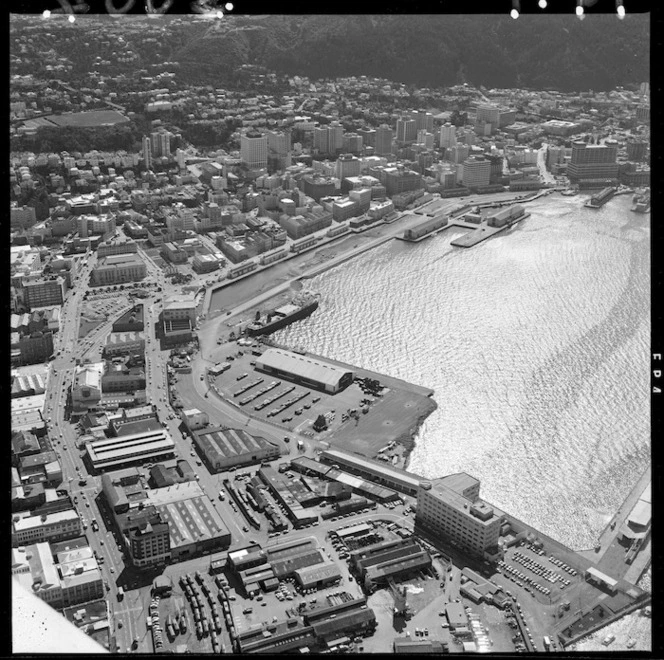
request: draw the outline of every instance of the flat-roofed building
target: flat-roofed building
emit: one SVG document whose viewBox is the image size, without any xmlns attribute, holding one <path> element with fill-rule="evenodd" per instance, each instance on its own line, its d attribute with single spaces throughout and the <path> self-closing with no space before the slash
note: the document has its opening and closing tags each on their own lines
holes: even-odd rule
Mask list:
<svg viewBox="0 0 664 660">
<path fill-rule="evenodd" d="M 47 277 L 40 277 L 23 282 L 23 297 L 26 307 L 31 310 L 37 308 L 62 304 L 68 287 L 65 278 L 55 275 Z"/>
<path fill-rule="evenodd" d="M 90 601 L 104 597 L 103 579 L 100 568 L 91 548 L 87 546 L 57 552 L 57 569 L 60 576 L 63 598 L 63 606 L 69 606 Z"/>
<path fill-rule="evenodd" d="M 195 442 L 211 471 L 220 471 L 236 466 L 277 459 L 280 455 L 279 447 L 260 436 L 254 436 L 241 429 L 224 429 L 219 427 L 193 432 Z"/>
<path fill-rule="evenodd" d="M 192 408 L 194 409 L 182 410 L 180 414 L 182 420 L 187 428 L 190 432 L 201 429 L 209 425 L 209 415 L 205 412 L 203 412 L 196 408 Z"/>
<path fill-rule="evenodd" d="M 81 535 L 81 521 L 78 512 L 72 508 L 47 514 L 35 515 L 29 513 L 15 514 L 12 519 L 12 543 L 14 547 L 35 543 L 64 540 L 68 538 L 73 538 Z"/>
<path fill-rule="evenodd" d="M 175 451 L 175 443 L 166 429 L 161 429 L 152 431 L 113 438 L 104 439 L 91 442 L 86 445 L 86 449 L 91 465 L 97 470 L 114 469 L 124 465 L 162 458 L 169 458 L 173 456 Z"/>
<path fill-rule="evenodd" d="M 114 239 L 100 243 L 97 249 L 98 257 L 103 257 L 111 255 L 137 253 L 138 249 L 137 243 L 129 239 Z"/>
<path fill-rule="evenodd" d="M 187 319 L 194 323 L 196 319 L 196 301 L 194 295 L 173 295 L 166 298 L 162 315 L 163 320 L 178 320 Z"/>
<path fill-rule="evenodd" d="M 104 285 L 115 284 L 139 281 L 145 278 L 147 273 L 146 265 L 138 254 L 119 254 L 100 258 L 97 265 L 92 271 L 92 283 L 95 285 Z"/>
<path fill-rule="evenodd" d="M 447 647 L 445 643 L 435 640 L 414 640 L 407 637 L 395 639 L 393 643 L 393 652 L 396 654 L 441 654 L 447 651 Z"/>
<path fill-rule="evenodd" d="M 506 520 L 503 512 L 479 499 L 479 482 L 468 475 L 463 474 L 430 481 L 428 488 L 420 487 L 417 494 L 416 524 L 437 534 L 447 537 L 459 546 L 477 556 L 483 557 L 489 554 L 493 556 L 497 550 L 502 525 Z"/>
<path fill-rule="evenodd" d="M 45 542 L 36 542 L 36 543 L 12 549 L 12 574 L 28 591 L 55 608 L 62 607 L 63 603 L 62 587 L 49 544 Z"/>
<path fill-rule="evenodd" d="M 132 510 L 115 518 L 121 530 L 130 559 L 134 566 L 141 568 L 165 565 L 171 558 L 169 524 L 162 520 L 160 515 L 152 505 L 140 510 Z"/>
<path fill-rule="evenodd" d="M 178 245 L 172 242 L 165 242 L 161 247 L 160 252 L 161 256 L 169 262 L 182 264 L 187 262 L 188 258 L 187 252 Z"/>
<path fill-rule="evenodd" d="M 205 254 L 203 255 L 197 255 L 192 262 L 192 268 L 199 273 L 206 273 L 214 271 L 220 268 L 224 260 L 219 256 L 211 254 Z"/>
<path fill-rule="evenodd" d="M 428 481 L 417 475 L 392 467 L 357 454 L 334 449 L 326 449 L 320 455 L 320 461 L 360 476 L 410 495 L 416 495 L 421 486 L 427 487 Z"/>
<path fill-rule="evenodd" d="M 354 378 L 354 371 L 310 357 L 275 348 L 268 348 L 256 361 L 256 369 L 314 388 L 331 393 L 337 393 L 352 383 Z"/>
</svg>

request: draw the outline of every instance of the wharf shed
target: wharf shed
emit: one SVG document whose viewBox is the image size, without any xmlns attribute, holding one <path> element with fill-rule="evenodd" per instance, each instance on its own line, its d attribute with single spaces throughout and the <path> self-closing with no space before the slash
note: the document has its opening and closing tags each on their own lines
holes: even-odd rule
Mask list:
<svg viewBox="0 0 664 660">
<path fill-rule="evenodd" d="M 404 231 L 404 238 L 408 240 L 412 240 L 420 238 L 438 229 L 447 225 L 448 221 L 447 216 L 441 214 L 418 225 Z"/>
<path fill-rule="evenodd" d="M 431 487 L 429 482 L 416 475 L 409 472 L 388 466 L 383 463 L 369 459 L 359 454 L 333 449 L 326 449 L 320 455 L 321 462 L 326 463 L 372 481 L 409 495 L 417 495 L 420 486 L 426 489 Z"/>
<path fill-rule="evenodd" d="M 256 369 L 294 382 L 333 394 L 339 392 L 351 384 L 354 378 L 354 372 L 345 368 L 328 363 L 321 360 L 276 348 L 268 348 L 256 361 Z"/>
<path fill-rule="evenodd" d="M 344 493 L 347 487 L 353 491 L 379 502 L 391 501 L 398 498 L 397 493 L 393 490 L 366 480 L 357 476 L 332 467 L 331 464 L 316 461 L 307 457 L 297 457 L 291 461 L 290 465 L 292 469 L 303 474 L 325 479 L 339 484 L 344 487 Z"/>
</svg>

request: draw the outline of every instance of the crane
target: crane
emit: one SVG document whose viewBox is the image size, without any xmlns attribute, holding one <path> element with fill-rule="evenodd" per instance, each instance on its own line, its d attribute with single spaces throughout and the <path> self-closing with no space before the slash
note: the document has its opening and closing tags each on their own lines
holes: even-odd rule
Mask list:
<svg viewBox="0 0 664 660">
<path fill-rule="evenodd" d="M 394 582 L 392 578 L 388 578 L 388 585 L 393 595 L 395 603 L 393 613 L 395 617 L 401 616 L 405 618 L 409 618 L 411 612 L 407 602 L 407 592 L 405 586 L 397 586 Z"/>
</svg>

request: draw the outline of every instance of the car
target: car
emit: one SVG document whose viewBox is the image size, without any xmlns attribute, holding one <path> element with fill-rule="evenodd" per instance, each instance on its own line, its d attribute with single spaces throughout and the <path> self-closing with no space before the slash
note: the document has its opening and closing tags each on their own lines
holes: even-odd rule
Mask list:
<svg viewBox="0 0 664 660">
<path fill-rule="evenodd" d="M 111 573 L 115 573 L 115 569 L 112 567 L 110 567 L 110 571 Z"/>
</svg>

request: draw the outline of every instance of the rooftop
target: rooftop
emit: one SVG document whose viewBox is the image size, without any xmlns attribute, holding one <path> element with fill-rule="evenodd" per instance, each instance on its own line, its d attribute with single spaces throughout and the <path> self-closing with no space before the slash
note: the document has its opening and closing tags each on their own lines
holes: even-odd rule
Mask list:
<svg viewBox="0 0 664 660">
<path fill-rule="evenodd" d="M 321 457 L 332 463 L 339 461 L 340 467 L 342 463 L 347 465 L 354 466 L 370 473 L 393 479 L 396 482 L 400 482 L 412 488 L 416 489 L 423 483 L 428 483 L 426 480 L 414 474 L 390 466 L 384 463 L 372 460 L 357 454 L 334 449 L 328 449 L 321 452 Z"/>
<path fill-rule="evenodd" d="M 155 507 L 160 514 L 163 521 L 168 522 L 171 548 L 174 548 L 219 537 L 230 536 L 230 532 L 210 500 L 196 481 L 191 481 L 148 491 L 147 502 Z"/>
<path fill-rule="evenodd" d="M 340 378 L 345 374 L 352 373 L 350 370 L 327 363 L 320 360 L 304 356 L 277 348 L 268 348 L 257 361 L 257 366 L 265 366 L 296 374 L 309 379 L 332 386 L 336 386 Z"/>
</svg>

